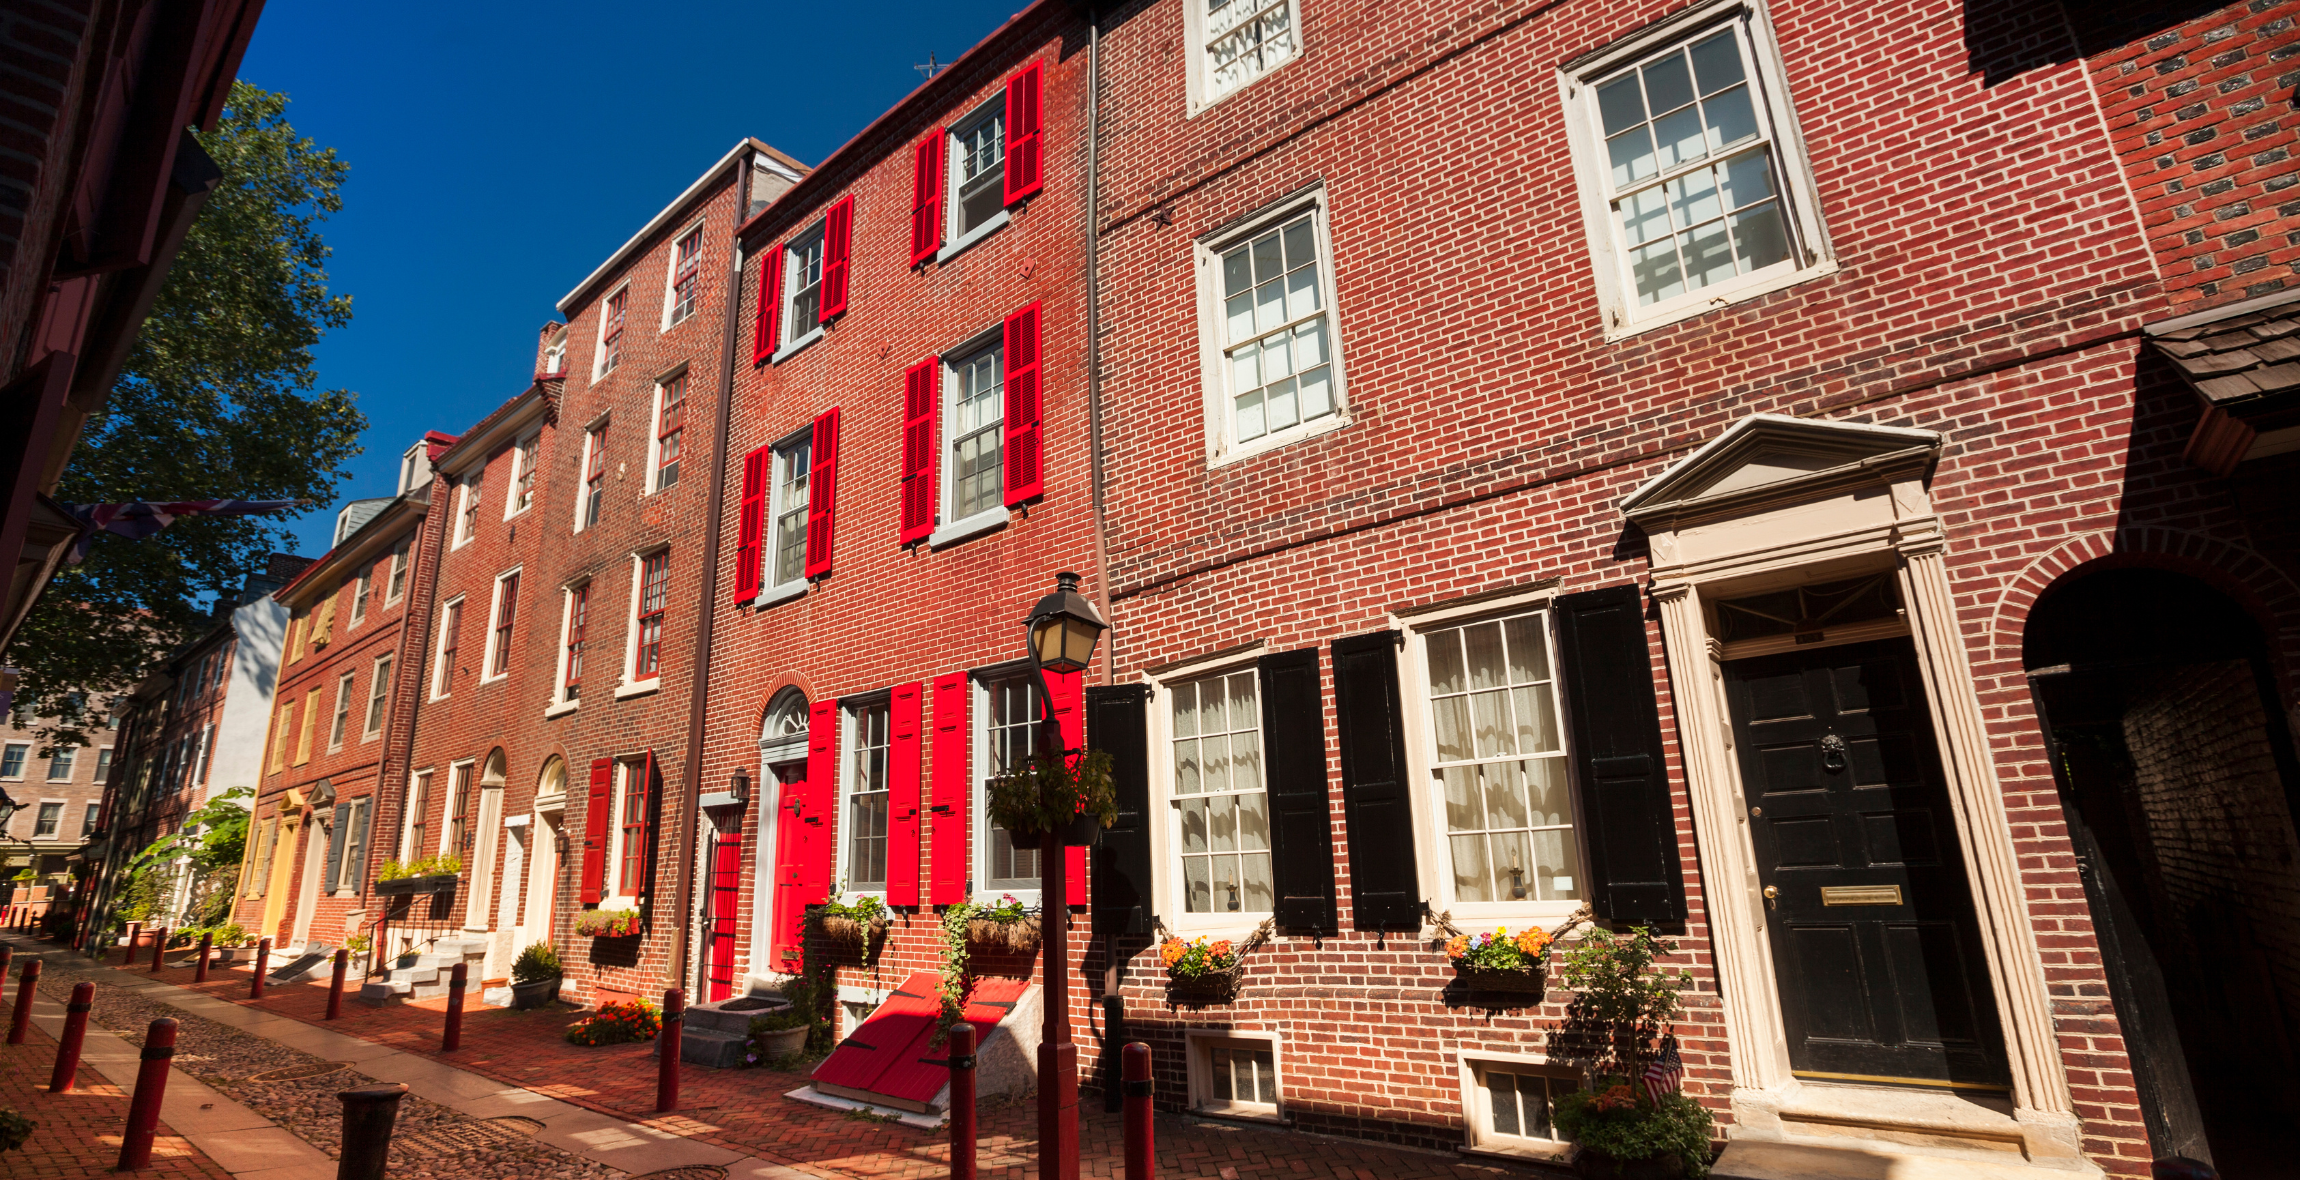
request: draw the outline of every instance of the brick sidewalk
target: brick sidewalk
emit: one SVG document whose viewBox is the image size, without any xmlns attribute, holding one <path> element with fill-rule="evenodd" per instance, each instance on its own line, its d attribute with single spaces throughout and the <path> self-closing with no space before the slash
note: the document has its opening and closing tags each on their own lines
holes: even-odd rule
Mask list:
<svg viewBox="0 0 2300 1180">
<path fill-rule="evenodd" d="M 47 1084 L 55 1063 L 56 1044 L 34 1026 L 25 1045 L 0 1045 L 0 1108 L 13 1108 L 37 1123 L 31 1137 L 19 1151 L 0 1153 L 0 1176 L 36 1178 L 43 1180 L 87 1180 L 113 1176 L 129 1103 L 128 1095 L 85 1064 L 80 1067 L 72 1090 L 62 1095 L 49 1094 Z M 155 1139 L 150 1170 L 139 1175 L 230 1180 L 229 1174 L 162 1124 Z"/>
<path fill-rule="evenodd" d="M 263 1001 L 249 1001 L 247 968 L 211 968 L 209 983 L 194 988 L 189 967 L 148 975 L 148 960 L 125 971 L 456 1065 L 465 1070 L 590 1109 L 757 1156 L 830 1180 L 927 1180 L 948 1175 L 948 1136 L 840 1114 L 783 1097 L 807 1082 L 805 1074 L 763 1070 L 723 1071 L 688 1065 L 682 1075 L 682 1110 L 671 1116 L 654 1115 L 656 1063 L 647 1044 L 588 1048 L 566 1044 L 560 1033 L 578 1014 L 568 1007 L 524 1012 L 478 1005 L 476 984 L 464 1017 L 463 1048 L 449 1055 L 438 1051 L 445 999 L 367 1007 L 356 1000 L 350 983 L 339 1021 L 325 1021 L 327 982 L 268 986 Z M 1213 1180 L 1400 1180 L 1565 1174 L 1560 1170 L 1519 1168 L 1327 1137 L 1195 1123 L 1161 1113 L 1157 1123 L 1159 1175 Z M 1023 1180 L 1036 1175 L 1036 1107 L 1025 1102 L 985 1107 L 979 1117 L 978 1164 L 984 1180 Z M 1122 1122 L 1091 1097 L 1081 1104 L 1082 1176 L 1122 1176 Z"/>
</svg>

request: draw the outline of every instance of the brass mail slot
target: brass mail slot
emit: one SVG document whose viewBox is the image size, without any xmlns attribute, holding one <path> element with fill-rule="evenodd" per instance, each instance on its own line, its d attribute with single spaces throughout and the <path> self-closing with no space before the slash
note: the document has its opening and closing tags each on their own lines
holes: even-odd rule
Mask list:
<svg viewBox="0 0 2300 1180">
<path fill-rule="evenodd" d="M 1846 906 L 1899 905 L 1903 904 L 1901 889 L 1898 885 L 1886 886 L 1853 886 L 1821 887 L 1822 898 L 1824 906 Z"/>
</svg>

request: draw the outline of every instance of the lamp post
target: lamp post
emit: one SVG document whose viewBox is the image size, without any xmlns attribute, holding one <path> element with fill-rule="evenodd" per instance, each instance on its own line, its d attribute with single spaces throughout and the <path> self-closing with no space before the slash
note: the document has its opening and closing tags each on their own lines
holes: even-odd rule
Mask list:
<svg viewBox="0 0 2300 1180">
<path fill-rule="evenodd" d="M 1077 1180 L 1079 1169 L 1077 1053 L 1070 1039 L 1067 1015 L 1067 909 L 1063 831 L 1052 826 L 1040 836 L 1042 886 L 1044 1023 L 1038 1055 L 1041 1180 Z M 1084 745 L 1070 746 L 1054 713 L 1048 675 L 1076 674 L 1087 668 L 1107 623 L 1078 589 L 1079 575 L 1066 571 L 1057 574 L 1057 589 L 1040 600 L 1025 619 L 1028 652 L 1039 679 L 1043 712 L 1042 731 L 1049 750 L 1072 756 Z"/>
</svg>

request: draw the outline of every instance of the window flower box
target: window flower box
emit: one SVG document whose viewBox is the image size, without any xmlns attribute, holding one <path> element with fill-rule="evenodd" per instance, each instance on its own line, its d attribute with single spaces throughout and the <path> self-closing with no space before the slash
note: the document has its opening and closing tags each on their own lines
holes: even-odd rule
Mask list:
<svg viewBox="0 0 2300 1180">
<path fill-rule="evenodd" d="M 459 879 L 457 875 L 451 874 L 403 877 L 377 881 L 373 889 L 380 896 L 404 896 L 445 893 L 454 890 Z"/>
<path fill-rule="evenodd" d="M 1042 923 L 1040 915 L 1022 912 L 1020 904 L 1009 899 L 1011 910 L 1005 905 L 979 910 L 968 919 L 966 937 L 969 946 L 994 953 L 1032 953 L 1039 947 L 1042 941 Z"/>
<path fill-rule="evenodd" d="M 1504 927 L 1477 935 L 1458 934 L 1446 941 L 1445 950 L 1455 969 L 1457 981 L 1469 992 L 1500 993 L 1530 997 L 1529 1003 L 1539 1003 L 1546 992 L 1548 952 L 1553 936 L 1535 927 L 1511 936 Z"/>
<path fill-rule="evenodd" d="M 862 896 L 850 902 L 833 901 L 817 908 L 817 922 L 823 938 L 834 945 L 862 949 L 875 940 L 883 939 L 889 924 L 888 912 L 879 898 L 871 896 Z"/>
<path fill-rule="evenodd" d="M 601 938 L 635 938 L 641 933 L 640 917 L 636 910 L 591 910 L 578 914 L 574 931 L 579 936 Z"/>
<path fill-rule="evenodd" d="M 1267 919 L 1241 947 L 1227 939 L 1213 940 L 1203 937 L 1188 941 L 1170 936 L 1160 944 L 1160 958 L 1168 974 L 1167 990 L 1169 1002 L 1177 1005 L 1202 1006 L 1231 1003 L 1242 985 L 1244 955 L 1267 938 L 1273 926 Z"/>
</svg>

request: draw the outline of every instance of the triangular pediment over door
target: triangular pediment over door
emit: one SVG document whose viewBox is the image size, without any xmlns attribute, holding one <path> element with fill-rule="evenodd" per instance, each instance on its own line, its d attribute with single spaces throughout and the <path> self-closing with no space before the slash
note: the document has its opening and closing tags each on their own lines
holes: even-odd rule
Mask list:
<svg viewBox="0 0 2300 1180">
<path fill-rule="evenodd" d="M 1938 456 L 1943 436 L 1932 431 L 1761 414 L 1746 417 L 1630 494 L 1622 503 L 1623 514 L 1647 527 L 1681 525 L 1756 512 L 1780 504 L 1841 494 L 1856 488 L 1927 478 Z"/>
</svg>

